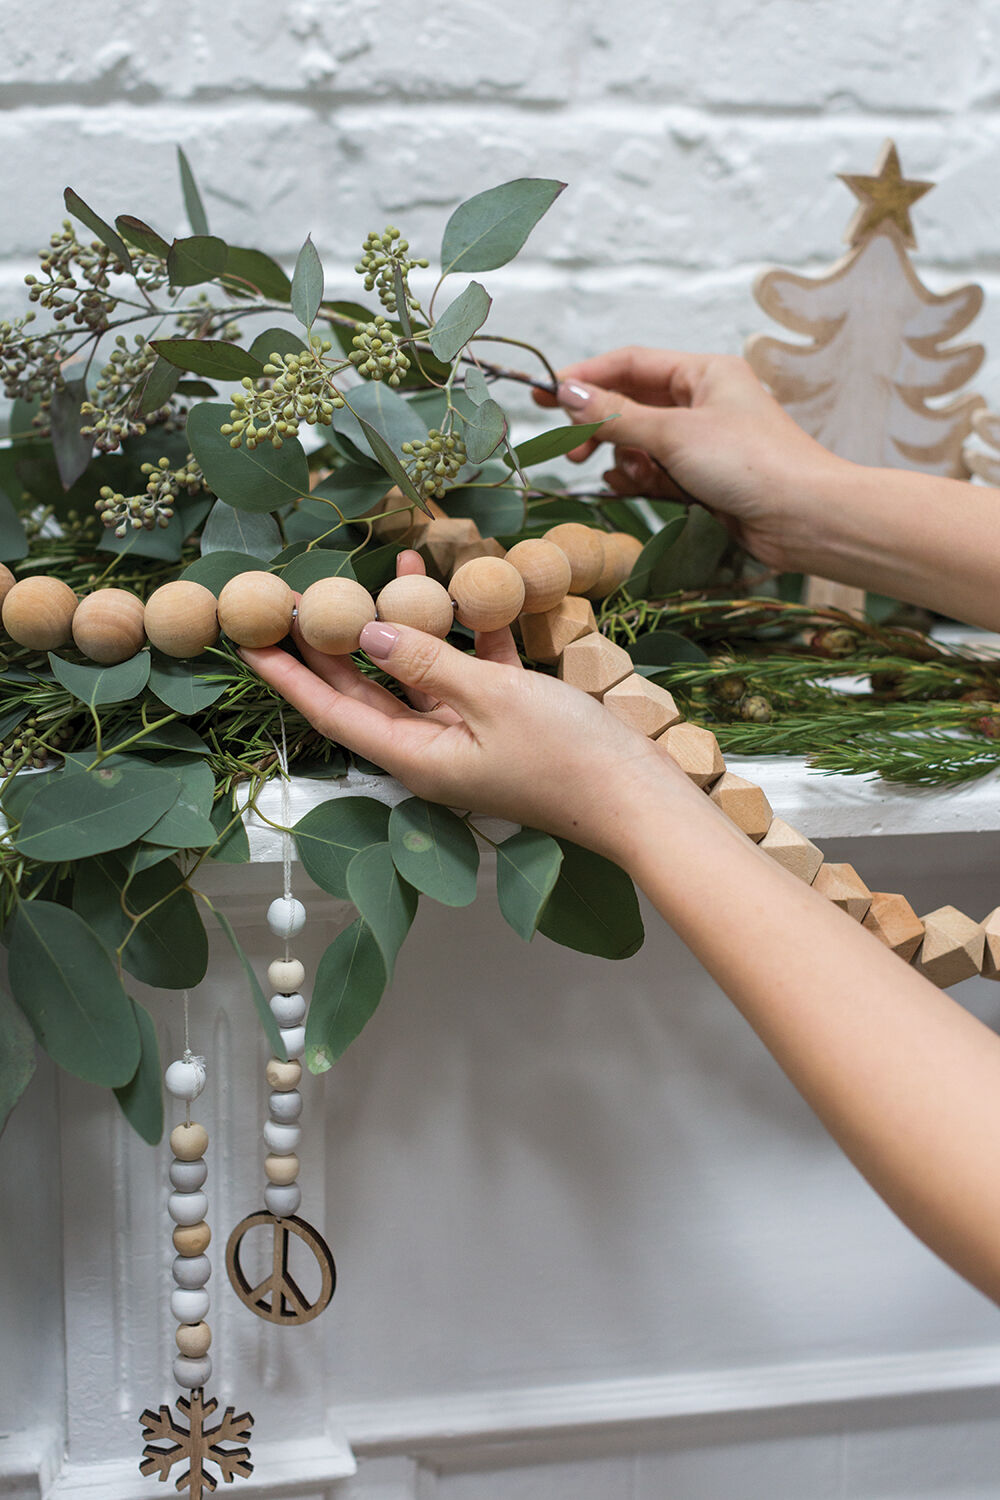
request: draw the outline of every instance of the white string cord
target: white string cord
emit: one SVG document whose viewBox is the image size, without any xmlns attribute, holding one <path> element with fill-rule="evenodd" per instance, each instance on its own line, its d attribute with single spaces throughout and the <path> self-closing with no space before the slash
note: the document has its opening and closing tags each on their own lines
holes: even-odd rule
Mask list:
<svg viewBox="0 0 1000 1500">
<path fill-rule="evenodd" d="M 278 757 L 281 780 L 281 821 L 283 826 L 282 841 L 283 873 L 283 895 L 286 902 L 292 900 L 292 838 L 289 829 L 291 817 L 290 778 L 289 773 L 286 728 L 283 712 L 279 711 L 279 720 L 281 736 L 280 746 L 274 745 Z M 290 957 L 289 938 L 285 938 L 284 956 L 286 963 Z"/>
</svg>

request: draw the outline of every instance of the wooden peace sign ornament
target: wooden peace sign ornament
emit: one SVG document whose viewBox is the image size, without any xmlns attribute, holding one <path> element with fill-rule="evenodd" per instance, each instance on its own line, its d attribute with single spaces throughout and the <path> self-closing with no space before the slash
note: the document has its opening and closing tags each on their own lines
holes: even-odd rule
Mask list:
<svg viewBox="0 0 1000 1500">
<path fill-rule="evenodd" d="M 268 1211 L 258 1211 L 244 1218 L 234 1229 L 227 1244 L 226 1262 L 229 1279 L 237 1296 L 254 1313 L 263 1319 L 279 1325 L 305 1324 L 318 1316 L 330 1304 L 336 1285 L 336 1270 L 331 1251 L 319 1232 L 301 1218 L 291 1215 L 279 1218 Z M 250 1283 L 241 1265 L 241 1251 L 244 1238 L 253 1231 L 265 1228 L 272 1233 L 272 1260 L 270 1273 L 255 1285 Z M 310 1303 L 297 1284 L 289 1270 L 289 1250 L 293 1237 L 303 1242 L 313 1254 L 320 1268 L 321 1288 L 316 1300 Z"/>
</svg>

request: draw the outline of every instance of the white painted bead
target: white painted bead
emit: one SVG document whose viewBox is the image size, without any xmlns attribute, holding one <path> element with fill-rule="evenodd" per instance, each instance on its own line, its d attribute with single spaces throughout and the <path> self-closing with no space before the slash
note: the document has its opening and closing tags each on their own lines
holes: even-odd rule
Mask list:
<svg viewBox="0 0 1000 1500">
<path fill-rule="evenodd" d="M 192 1161 L 184 1161 L 175 1158 L 171 1163 L 169 1170 L 170 1181 L 174 1188 L 183 1193 L 191 1193 L 199 1189 L 205 1183 L 208 1168 L 203 1158 Z"/>
<path fill-rule="evenodd" d="M 267 922 L 272 933 L 281 938 L 289 938 L 301 932 L 305 924 L 306 914 L 303 904 L 295 898 L 287 898 L 283 896 L 277 898 L 270 904 L 267 914 Z"/>
<path fill-rule="evenodd" d="M 301 1190 L 297 1183 L 281 1186 L 269 1183 L 265 1186 L 264 1195 L 266 1206 L 271 1213 L 280 1218 L 295 1214 L 301 1202 Z"/>
<path fill-rule="evenodd" d="M 302 993 L 275 993 L 270 1000 L 270 1009 L 279 1026 L 296 1026 L 305 1018 L 307 1003 Z"/>
<path fill-rule="evenodd" d="M 191 1257 L 176 1256 L 173 1262 L 172 1272 L 175 1283 L 184 1290 L 196 1290 L 204 1287 L 211 1275 L 211 1263 L 208 1256 L 202 1255 Z"/>
<path fill-rule="evenodd" d="M 281 1038 L 288 1056 L 292 1059 L 301 1057 L 304 1053 L 305 1047 L 305 1027 L 301 1025 L 283 1026 L 279 1028 Z"/>
<path fill-rule="evenodd" d="M 269 1109 L 272 1120 L 284 1124 L 294 1123 L 299 1117 L 302 1109 L 302 1096 L 297 1090 L 282 1092 L 272 1092 L 269 1096 Z"/>
<path fill-rule="evenodd" d="M 189 1060 L 177 1059 L 166 1068 L 165 1083 L 168 1092 L 177 1099 L 190 1102 L 197 1098 L 202 1092 L 206 1083 L 206 1068 L 203 1058 L 193 1058 Z"/>
<path fill-rule="evenodd" d="M 301 988 L 305 978 L 305 968 L 298 959 L 282 960 L 272 961 L 268 970 L 268 981 L 273 990 L 285 993 L 297 991 Z"/>
<path fill-rule="evenodd" d="M 269 1120 L 264 1125 L 262 1134 L 265 1142 L 270 1150 L 275 1154 L 281 1155 L 296 1151 L 301 1141 L 302 1131 L 300 1126 L 293 1124 L 286 1124 Z"/>
<path fill-rule="evenodd" d="M 171 1293 L 171 1314 L 178 1322 L 192 1324 L 202 1321 L 209 1311 L 210 1301 L 209 1293 L 202 1288 L 192 1289 L 177 1288 Z"/>
<path fill-rule="evenodd" d="M 175 1382 L 183 1389 L 193 1390 L 205 1386 L 210 1379 L 212 1370 L 212 1362 L 210 1356 L 206 1355 L 199 1358 L 190 1358 L 179 1354 L 173 1361 L 173 1371 Z"/>
<path fill-rule="evenodd" d="M 170 1195 L 168 1202 L 168 1212 L 175 1223 L 186 1225 L 196 1224 L 204 1219 L 208 1206 L 207 1195 L 199 1191 L 194 1192 L 175 1192 Z"/>
</svg>

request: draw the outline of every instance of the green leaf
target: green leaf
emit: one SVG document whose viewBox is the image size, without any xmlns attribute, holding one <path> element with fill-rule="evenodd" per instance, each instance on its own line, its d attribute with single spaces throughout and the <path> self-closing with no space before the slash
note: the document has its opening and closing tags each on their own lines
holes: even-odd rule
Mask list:
<svg viewBox="0 0 1000 1500">
<path fill-rule="evenodd" d="M 225 270 L 228 248 L 223 240 L 214 236 L 193 236 L 185 239 L 175 239 L 170 248 L 167 259 L 167 269 L 171 285 L 175 287 L 189 287 L 220 279 Z"/>
<path fill-rule="evenodd" d="M 488 398 L 477 409 L 474 417 L 466 420 L 464 432 L 464 439 L 469 460 L 473 463 L 484 463 L 496 450 L 507 435 L 507 420 L 502 408 L 492 398 Z"/>
<path fill-rule="evenodd" d="M 313 487 L 310 493 L 310 500 L 332 500 L 347 519 L 353 519 L 366 514 L 374 508 L 391 487 L 383 473 L 376 469 L 348 463 L 335 470 Z M 335 520 L 336 516 L 329 506 L 325 506 L 326 513 Z"/>
<path fill-rule="evenodd" d="M 563 852 L 558 842 L 545 833 L 525 828 L 497 846 L 497 893 L 500 910 L 506 921 L 523 940 L 529 941 L 535 933 L 543 910 L 558 878 L 563 859 Z"/>
<path fill-rule="evenodd" d="M 34 1035 L 23 1014 L 6 993 L 0 990 L 0 1136 L 11 1113 L 30 1082 L 36 1068 L 36 1052 Z"/>
<path fill-rule="evenodd" d="M 677 632 L 666 630 L 661 630 L 648 633 L 625 647 L 636 665 L 666 666 L 682 661 L 704 661 L 708 659 L 707 653 L 697 644 Z"/>
<path fill-rule="evenodd" d="M 406 497 L 414 501 L 422 511 L 430 514 L 426 501 L 416 488 L 413 481 L 404 468 L 399 458 L 375 427 L 364 418 L 359 416 L 358 420 L 371 450 L 386 472 Z"/>
<path fill-rule="evenodd" d="M 19 902 L 10 927 L 9 970 L 11 988 L 43 1048 L 63 1069 L 92 1083 L 113 1087 L 125 1085 L 134 1075 L 140 1059 L 140 1037 L 133 1007 L 121 984 L 109 953 L 79 915 L 65 906 L 46 901 Z"/>
<path fill-rule="evenodd" d="M 217 909 L 213 909 L 215 916 L 238 958 L 245 974 L 252 1000 L 273 1055 L 282 1061 L 287 1061 L 287 1053 L 276 1022 L 251 964 L 237 938 L 231 923 L 226 915 Z"/>
<path fill-rule="evenodd" d="M 419 891 L 448 906 L 460 907 L 469 905 L 476 897 L 479 853 L 473 834 L 462 820 L 447 808 L 413 796 L 394 807 L 389 817 L 389 840 L 395 865 L 400 874 Z"/>
<path fill-rule="evenodd" d="M 133 1009 L 140 1037 L 141 1053 L 139 1064 L 131 1080 L 114 1091 L 123 1113 L 136 1132 L 150 1145 L 156 1146 L 162 1137 L 164 1117 L 162 1076 L 158 1040 L 152 1019 L 145 1008 L 133 1001 Z"/>
<path fill-rule="evenodd" d="M 676 542 L 687 522 L 687 510 L 683 505 L 672 506 L 673 514 L 665 520 L 665 524 L 646 544 L 636 561 L 629 577 L 625 582 L 624 587 L 633 599 L 650 597 L 651 581 L 654 570 L 664 556 Z"/>
<path fill-rule="evenodd" d="M 428 334 L 428 341 L 435 355 L 441 360 L 451 362 L 488 318 L 492 300 L 482 285 L 474 281 L 449 306 L 437 321 Z"/>
<path fill-rule="evenodd" d="M 277 524 L 269 513 L 240 512 L 219 499 L 206 520 L 201 537 L 201 549 L 203 557 L 215 552 L 242 553 L 269 563 L 282 549 L 282 541 Z"/>
<path fill-rule="evenodd" d="M 223 283 L 229 290 L 241 295 L 256 295 L 270 301 L 289 302 L 292 284 L 280 265 L 269 256 L 257 249 L 229 246 Z"/>
<path fill-rule="evenodd" d="M 239 380 L 246 376 L 256 379 L 263 375 L 263 365 L 249 353 L 237 345 L 220 340 L 189 338 L 169 338 L 152 341 L 151 345 L 161 357 L 179 369 L 220 381 Z"/>
<path fill-rule="evenodd" d="M 111 766 L 103 765 L 94 771 L 64 771 L 40 787 L 24 808 L 15 846 L 26 856 L 46 862 L 72 861 L 124 846 L 144 834 L 174 802 L 179 790 L 175 776 L 156 767 Z"/>
<path fill-rule="evenodd" d="M 327 1071 L 359 1034 L 376 1009 L 387 983 L 385 967 L 378 944 L 370 928 L 360 917 L 331 943 L 321 958 L 315 977 L 306 1025 L 305 1055 L 309 1070 L 315 1074 Z"/>
<path fill-rule="evenodd" d="M 204 236 L 209 234 L 208 221 L 195 178 L 187 157 L 182 148 L 178 145 L 177 152 L 183 198 L 190 225 L 195 235 Z"/>
<path fill-rule="evenodd" d="M 240 573 L 259 570 L 261 560 L 244 552 L 216 551 L 197 559 L 178 575 L 183 579 L 197 582 L 208 588 L 218 597 L 225 584 Z"/>
<path fill-rule="evenodd" d="M 398 464 L 403 442 L 423 442 L 427 436 L 427 428 L 417 409 L 383 381 L 372 381 L 351 389 L 346 394 L 349 405 L 335 411 L 333 424 L 336 432 L 353 442 L 364 456 L 369 450 L 374 454 L 369 435 L 362 425 L 362 420 L 374 428 L 390 447 Z"/>
<path fill-rule="evenodd" d="M 23 524 L 14 506 L 6 493 L 0 490 L 0 561 L 9 562 L 19 560 L 28 554 L 29 548 Z"/>
<path fill-rule="evenodd" d="M 123 239 L 143 252 L 165 260 L 170 248 L 168 242 L 145 222 L 132 215 L 119 215 L 115 221 L 116 227 Z"/>
<path fill-rule="evenodd" d="M 150 677 L 150 657 L 148 651 L 142 650 L 130 659 L 112 666 L 84 665 L 68 662 L 49 651 L 48 660 L 56 680 L 79 701 L 91 707 L 124 702 L 137 697 L 145 687 Z"/>
<path fill-rule="evenodd" d="M 272 354 L 277 353 L 283 356 L 291 353 L 298 354 L 305 352 L 306 347 L 301 338 L 284 328 L 274 327 L 266 330 L 255 338 L 250 348 L 250 354 L 263 365 L 270 361 Z"/>
<path fill-rule="evenodd" d="M 533 228 L 566 185 L 554 180 L 521 178 L 480 193 L 461 204 L 451 216 L 445 228 L 441 250 L 442 276 L 460 269 L 469 272 L 481 272 L 495 269 L 509 262 L 520 250 Z"/>
<path fill-rule="evenodd" d="M 215 843 L 216 831 L 210 820 L 215 788 L 214 772 L 202 758 L 172 757 L 160 762 L 160 767 L 171 772 L 180 781 L 177 799 L 156 822 L 143 833 L 144 842 L 178 849 L 205 848 Z"/>
<path fill-rule="evenodd" d="M 209 680 L 208 673 L 219 674 L 218 660 L 208 655 L 188 660 L 173 659 L 156 653 L 152 658 L 149 682 L 150 689 L 167 707 L 185 716 L 199 712 L 213 703 L 227 690 L 227 681 Z"/>
<path fill-rule="evenodd" d="M 55 389 L 52 393 L 50 409 L 52 441 L 56 462 L 63 487 L 68 490 L 85 471 L 90 461 L 93 450 L 93 440 L 81 434 L 82 421 L 81 404 L 87 394 L 83 380 L 66 382 L 62 389 Z"/>
<path fill-rule="evenodd" d="M 64 200 L 67 210 L 87 226 L 105 246 L 112 250 L 127 272 L 132 270 L 132 262 L 127 247 L 118 233 L 94 212 L 74 190 L 68 187 L 64 190 Z"/>
<path fill-rule="evenodd" d="M 158 357 L 151 368 L 143 386 L 137 414 L 144 416 L 163 407 L 180 385 L 180 371 L 166 359 Z"/>
<path fill-rule="evenodd" d="M 566 840 L 558 839 L 564 857 L 558 879 L 538 921 L 538 931 L 553 941 L 578 951 L 610 959 L 624 959 L 635 953 L 643 945 L 644 931 L 635 890 L 629 877 L 615 864 Z"/>
<path fill-rule="evenodd" d="M 280 576 L 295 591 L 301 593 L 319 579 L 338 576 L 354 579 L 354 574 L 349 553 L 326 548 L 315 548 L 296 557 L 283 568 Z"/>
<path fill-rule="evenodd" d="M 525 521 L 525 504 L 522 490 L 512 485 L 495 487 L 489 484 L 458 486 L 449 490 L 441 505 L 449 516 L 470 518 L 474 521 L 483 537 L 495 537 L 515 534 L 523 528 Z"/>
<path fill-rule="evenodd" d="M 211 747 L 186 724 L 168 723 L 144 734 L 140 749 L 151 748 L 204 756 L 210 756 L 215 753 Z M 142 726 L 136 722 L 131 728 L 131 732 L 137 732 Z M 123 740 L 128 737 L 128 732 L 124 728 L 120 733 Z"/>
<path fill-rule="evenodd" d="M 79 864 L 73 888 L 73 908 L 112 953 L 128 938 L 121 955 L 124 968 L 141 982 L 163 989 L 194 988 L 206 975 L 208 959 L 207 936 L 192 893 L 183 887 L 184 876 L 173 860 L 162 860 L 151 866 L 137 850 L 125 865 L 109 854 Z M 145 912 L 149 912 L 133 931 L 132 918 Z"/>
<path fill-rule="evenodd" d="M 380 802 L 368 797 L 355 796 L 339 798 L 320 804 L 308 812 L 292 829 L 299 856 L 306 872 L 320 888 L 338 899 L 350 900 L 346 879 L 348 867 L 358 851 L 386 840 L 389 826 L 390 809 Z"/>
<path fill-rule="evenodd" d="M 311 329 L 322 301 L 324 289 L 324 274 L 321 260 L 309 235 L 307 237 L 298 255 L 291 283 L 290 300 L 293 313 L 307 330 Z"/>
<path fill-rule="evenodd" d="M 356 854 L 348 866 L 346 880 L 349 896 L 376 939 L 383 959 L 387 980 L 391 982 L 396 957 L 414 919 L 418 902 L 417 893 L 396 871 L 389 842 L 368 846 Z"/>
<path fill-rule="evenodd" d="M 516 447 L 514 451 L 519 464 L 523 468 L 560 457 L 582 444 L 602 427 L 605 421 L 611 420 L 610 416 L 601 421 L 587 424 L 567 425 L 552 429 L 527 440 Z M 513 467 L 510 457 L 505 455 L 504 462 Z"/>
<path fill-rule="evenodd" d="M 249 862 L 251 857 L 248 835 L 241 816 L 237 816 L 228 797 L 223 796 L 216 801 L 212 809 L 211 820 L 219 840 L 210 851 L 211 858 L 218 863 L 240 864 Z"/>
<path fill-rule="evenodd" d="M 403 548 L 400 544 L 389 544 L 384 546 L 367 549 L 353 556 L 353 566 L 356 579 L 374 596 L 392 579 L 396 577 L 396 560 Z"/>
<path fill-rule="evenodd" d="M 309 471 L 305 453 L 297 439 L 287 438 L 279 450 L 266 443 L 252 451 L 243 446 L 234 450 L 219 428 L 229 421 L 230 408 L 227 404 L 206 402 L 192 408 L 187 417 L 187 435 L 191 451 L 203 471 L 207 485 L 218 497 L 238 510 L 272 511 L 309 493 Z"/>
<path fill-rule="evenodd" d="M 657 597 L 683 590 L 700 589 L 711 578 L 730 539 L 728 529 L 700 505 L 692 505 L 688 511 L 686 523 L 673 546 L 660 556 L 651 571 L 650 588 Z"/>
<path fill-rule="evenodd" d="M 467 369 L 464 379 L 464 389 L 469 398 L 477 407 L 490 397 L 490 386 L 482 372 L 478 367 L 473 365 Z"/>
</svg>

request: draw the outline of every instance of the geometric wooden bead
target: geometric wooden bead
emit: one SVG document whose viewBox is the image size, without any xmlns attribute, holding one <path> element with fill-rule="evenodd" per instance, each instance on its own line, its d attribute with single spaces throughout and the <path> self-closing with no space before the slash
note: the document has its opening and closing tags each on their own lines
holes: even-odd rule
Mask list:
<svg viewBox="0 0 1000 1500">
<path fill-rule="evenodd" d="M 507 555 L 506 549 L 493 537 L 482 537 L 470 542 L 457 546 L 455 550 L 453 566 L 455 570 L 464 563 L 475 558 L 487 556 L 504 559 Z"/>
<path fill-rule="evenodd" d="M 758 846 L 793 875 L 811 885 L 823 863 L 823 852 L 802 834 L 780 817 L 774 817 L 767 833 Z"/>
<path fill-rule="evenodd" d="M 604 694 L 603 704 L 622 721 L 649 737 L 656 737 L 673 724 L 680 722 L 682 717 L 671 694 L 665 689 L 634 672 Z"/>
<path fill-rule="evenodd" d="M 456 553 L 459 548 L 481 540 L 477 524 L 468 518 L 449 518 L 432 520 L 425 528 L 416 548 L 425 563 L 429 575 L 446 584 L 455 570 Z"/>
<path fill-rule="evenodd" d="M 982 924 L 985 942 L 981 973 L 986 978 L 1000 981 L 1000 907 L 993 910 L 984 920 Z"/>
<path fill-rule="evenodd" d="M 952 906 L 944 906 L 924 916 L 925 935 L 922 944 L 913 961 L 915 967 L 926 977 L 942 989 L 978 974 L 981 970 L 985 938 L 982 924 L 976 923 Z"/>
<path fill-rule="evenodd" d="M 658 748 L 662 748 L 687 776 L 700 788 L 707 788 L 719 779 L 725 771 L 725 764 L 715 736 L 711 731 L 691 723 L 681 722 L 669 728 L 654 741 Z"/>
<path fill-rule="evenodd" d="M 814 888 L 859 923 L 863 920 L 871 904 L 872 894 L 850 864 L 834 862 L 822 864 L 813 882 Z"/>
<path fill-rule="evenodd" d="M 531 660 L 546 664 L 555 664 L 569 644 L 587 634 L 597 632 L 596 620 L 591 603 L 581 597 L 569 595 L 553 608 L 542 613 L 522 614 L 519 621 L 525 653 Z"/>
<path fill-rule="evenodd" d="M 629 676 L 633 670 L 632 660 L 625 650 L 599 633 L 592 633 L 573 641 L 565 648 L 558 666 L 558 676 L 567 683 L 599 699 L 611 688 Z"/>
<path fill-rule="evenodd" d="M 924 925 L 904 896 L 897 893 L 877 893 L 872 893 L 871 903 L 862 925 L 907 963 L 912 959 L 924 936 Z"/>
<path fill-rule="evenodd" d="M 734 822 L 746 836 L 758 843 L 766 834 L 773 818 L 771 806 L 762 789 L 757 785 L 734 773 L 726 771 L 710 792 L 710 798 L 730 820 Z"/>
</svg>

